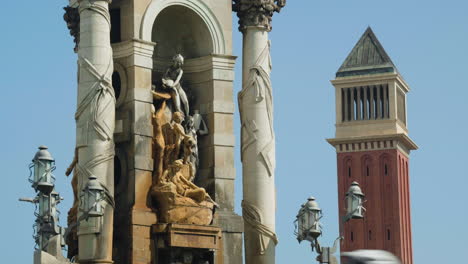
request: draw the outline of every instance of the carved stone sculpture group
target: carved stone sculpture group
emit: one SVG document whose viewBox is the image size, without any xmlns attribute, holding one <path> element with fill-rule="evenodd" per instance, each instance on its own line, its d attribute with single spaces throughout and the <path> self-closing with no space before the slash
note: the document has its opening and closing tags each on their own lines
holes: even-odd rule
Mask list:
<svg viewBox="0 0 468 264">
<path fill-rule="evenodd" d="M 182 67 L 184 60 L 182 55 L 178 54 L 173 57 L 173 63 L 167 70 L 162 79 L 162 88 L 153 87 L 154 106 L 152 110 L 153 134 L 153 154 L 154 162 L 153 185 L 151 189 L 151 197 L 160 222 L 169 223 L 180 223 L 206 225 L 212 221 L 212 213 L 215 203 L 203 188 L 198 187 L 193 183 L 198 169 L 198 148 L 197 137 L 208 133 L 206 125 L 197 110 L 192 111 L 194 115 L 190 115 L 190 108 L 186 93 L 180 84 L 183 73 Z"/>
</svg>

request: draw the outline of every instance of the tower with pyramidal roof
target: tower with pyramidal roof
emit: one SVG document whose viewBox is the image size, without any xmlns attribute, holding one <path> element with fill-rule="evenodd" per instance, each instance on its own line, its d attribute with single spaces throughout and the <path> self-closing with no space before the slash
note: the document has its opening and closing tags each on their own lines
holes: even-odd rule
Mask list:
<svg viewBox="0 0 468 264">
<path fill-rule="evenodd" d="M 336 98 L 336 137 L 327 140 L 336 150 L 337 154 L 339 206 L 339 214 L 341 218 L 346 214 L 344 202 L 344 197 L 348 186 L 354 181 L 359 182 L 368 201 L 363 205 L 367 209 L 364 221 L 350 221 L 342 225 L 341 232 L 345 238 L 341 248 L 342 252 L 360 249 L 381 249 L 389 251 L 400 257 L 403 264 L 412 264 L 412 248 L 409 185 L 409 156 L 411 150 L 416 150 L 417 146 L 408 136 L 407 104 L 406 95 L 410 89 L 385 51 L 369 26 L 337 72 L 335 80 L 331 81 L 335 88 Z"/>
</svg>

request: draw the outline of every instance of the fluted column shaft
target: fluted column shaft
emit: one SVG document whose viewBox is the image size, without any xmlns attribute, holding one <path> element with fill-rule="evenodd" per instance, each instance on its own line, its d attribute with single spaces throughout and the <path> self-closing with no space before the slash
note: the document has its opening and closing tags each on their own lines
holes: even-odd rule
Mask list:
<svg viewBox="0 0 468 264">
<path fill-rule="evenodd" d="M 91 217 L 79 220 L 78 233 L 79 252 L 78 257 L 79 263 L 112 263 L 113 211 L 113 199 L 114 185 L 113 178 L 114 146 L 113 135 L 115 123 L 115 97 L 111 82 L 111 77 L 113 70 L 112 49 L 110 43 L 110 18 L 108 7 L 110 0 L 79 0 L 80 24 L 80 39 L 78 49 L 79 70 L 78 89 L 78 108 L 76 113 L 78 161 L 76 172 L 78 176 L 78 186 L 80 205 L 83 199 L 81 195 L 90 175 L 96 176 L 98 181 L 106 190 L 106 200 L 99 202 L 103 207 L 104 215 L 100 217 Z M 78 219 L 84 215 L 81 209 L 78 214 Z"/>
</svg>

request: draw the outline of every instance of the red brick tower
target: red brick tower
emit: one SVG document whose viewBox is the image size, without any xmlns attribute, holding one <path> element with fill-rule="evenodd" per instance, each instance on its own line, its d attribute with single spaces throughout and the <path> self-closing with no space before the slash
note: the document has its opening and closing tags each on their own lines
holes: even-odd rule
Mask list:
<svg viewBox="0 0 468 264">
<path fill-rule="evenodd" d="M 342 252 L 360 249 L 381 249 L 389 251 L 401 258 L 403 264 L 412 264 L 412 248 L 409 185 L 409 155 L 411 150 L 417 149 L 416 145 L 408 136 L 406 112 L 406 93 L 410 90 L 370 28 L 368 28 L 351 52 L 336 74 L 336 79 L 332 81 L 336 92 L 336 137 L 327 141 L 337 149 L 339 209 L 340 218 L 346 214 L 344 200 L 345 193 L 352 182 L 357 180 L 366 196 L 367 202 L 363 205 L 367 210 L 364 220 L 353 220 L 343 224 L 340 231 L 345 238 L 341 246 Z"/>
</svg>

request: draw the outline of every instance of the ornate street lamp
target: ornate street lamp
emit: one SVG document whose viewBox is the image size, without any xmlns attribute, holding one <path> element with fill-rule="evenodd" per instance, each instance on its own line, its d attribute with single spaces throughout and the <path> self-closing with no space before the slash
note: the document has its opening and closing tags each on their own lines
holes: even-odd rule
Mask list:
<svg viewBox="0 0 468 264">
<path fill-rule="evenodd" d="M 316 238 L 321 235 L 321 227 L 319 221 L 322 217 L 322 212 L 318 204 L 315 200 L 315 198 L 311 196 L 306 203 L 302 205 L 296 217 L 297 224 L 295 233 L 300 244 L 304 240 L 314 242 Z"/>
<path fill-rule="evenodd" d="M 103 216 L 103 208 L 100 202 L 105 199 L 105 191 L 104 189 L 97 179 L 97 176 L 91 175 L 85 187 L 82 191 L 81 198 L 81 211 L 83 211 L 86 219 L 90 217 L 98 217 Z"/>
<path fill-rule="evenodd" d="M 346 222 L 351 219 L 363 219 L 364 217 L 365 208 L 362 205 L 364 201 L 365 195 L 363 194 L 361 189 L 356 181 L 353 181 L 347 192 L 345 197 L 346 201 L 346 211 L 347 213 L 344 220 Z"/>
<path fill-rule="evenodd" d="M 307 202 L 302 205 L 296 217 L 295 224 L 295 234 L 299 242 L 306 240 L 311 242 L 312 250 L 318 252 L 317 260 L 320 263 L 324 263 L 337 264 L 337 259 L 332 255 L 336 252 L 338 241 L 344 238 L 341 236 L 336 239 L 333 247 L 321 247 L 317 238 L 322 234 L 321 225 L 319 221 L 322 217 L 322 211 L 318 205 L 314 197 L 310 197 Z M 343 222 L 347 222 L 351 219 L 363 219 L 365 209 L 362 205 L 365 197 L 357 182 L 353 182 L 348 190 L 346 194 L 347 214 L 343 219 Z"/>
<path fill-rule="evenodd" d="M 55 161 L 49 152 L 47 146 L 40 146 L 29 167 L 30 171 L 29 181 L 36 192 L 36 198 L 20 198 L 19 201 L 28 202 L 34 204 L 36 208 L 34 214 L 37 217 L 33 226 L 34 234 L 33 236 L 36 242 L 35 249 L 39 251 L 45 251 L 57 257 L 62 255 L 60 248 L 49 247 L 52 240 L 59 241 L 62 248 L 65 246 L 63 237 L 64 229 L 58 225 L 60 213 L 57 206 L 63 198 L 54 189 L 55 179 L 52 172 L 55 168 Z"/>
<path fill-rule="evenodd" d="M 54 187 L 55 178 L 52 174 L 52 171 L 55 170 L 55 161 L 49 152 L 47 147 L 42 145 L 37 152 L 34 157 L 30 166 L 30 171 L 33 167 L 33 172 L 30 178 L 30 182 L 32 183 L 32 187 L 37 191 L 41 192 L 47 195 L 51 193 Z"/>
</svg>

